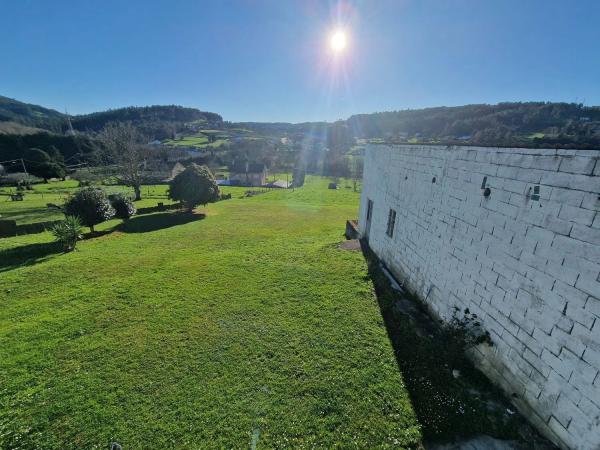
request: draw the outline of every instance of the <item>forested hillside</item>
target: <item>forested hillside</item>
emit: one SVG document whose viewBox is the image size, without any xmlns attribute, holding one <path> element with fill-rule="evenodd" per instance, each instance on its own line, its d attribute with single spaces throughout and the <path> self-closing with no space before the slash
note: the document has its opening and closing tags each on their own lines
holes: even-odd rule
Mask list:
<svg viewBox="0 0 600 450">
<path fill-rule="evenodd" d="M 31 127 L 40 128 L 57 132 L 61 132 L 66 116 L 57 111 L 42 107 L 38 105 L 24 103 L 4 96 L 0 96 L 0 122 L 13 122 Z"/>
<path fill-rule="evenodd" d="M 83 132 L 98 132 L 109 122 L 131 122 L 151 139 L 168 139 L 172 134 L 183 130 L 190 124 L 195 124 L 207 127 L 220 127 L 223 121 L 219 114 L 176 105 L 133 107 L 122 108 L 82 115 L 68 116 L 57 111 L 36 105 L 24 103 L 7 97 L 0 96 L 0 123 L 9 122 L 46 130 L 57 133 L 63 133 L 69 129 L 68 120 L 69 116 L 74 129 Z M 12 126 L 13 130 L 19 127 Z"/>
<path fill-rule="evenodd" d="M 339 135 L 339 128 L 346 128 L 348 134 L 351 138 L 391 142 L 489 145 L 494 146 L 572 147 L 589 148 L 600 148 L 600 107 L 587 107 L 580 104 L 568 103 L 529 102 L 524 103 L 517 102 L 492 105 L 469 105 L 453 107 L 441 107 L 355 115 L 331 125 L 323 122 L 298 124 L 282 123 L 248 123 L 234 124 L 263 133 L 269 132 L 281 134 L 307 133 L 318 134 L 325 130 L 329 136 L 333 130 Z"/>
<path fill-rule="evenodd" d="M 175 105 L 122 108 L 84 115 L 70 116 L 36 105 L 28 104 L 12 99 L 0 96 L 0 161 L 21 158 L 26 150 L 35 147 L 49 152 L 53 147 L 59 150 L 65 158 L 73 162 L 84 160 L 89 162 L 98 145 L 94 135 L 110 122 L 132 122 L 148 140 L 158 139 L 162 140 L 171 138 L 175 134 L 198 127 L 209 128 L 218 128 L 222 126 L 222 117 L 218 114 Z M 69 117 L 76 134 L 69 133 Z"/>
<path fill-rule="evenodd" d="M 442 107 L 355 115 L 345 121 L 356 137 L 371 139 L 376 138 L 400 141 L 404 140 L 447 141 L 460 140 L 476 144 L 493 145 L 520 145 L 524 144 L 549 145 L 600 146 L 600 107 L 586 107 L 580 104 L 563 103 L 529 102 L 527 103 L 502 103 L 495 105 L 470 105 L 455 107 Z"/>
<path fill-rule="evenodd" d="M 77 130 L 85 132 L 95 132 L 101 130 L 108 122 L 130 122 L 137 126 L 145 135 L 152 139 L 166 139 L 182 129 L 185 124 L 195 123 L 210 127 L 219 127 L 222 122 L 222 118 L 219 114 L 201 111 L 197 109 L 173 105 L 163 106 L 156 105 L 144 107 L 128 107 L 72 117 L 72 125 Z"/>
<path fill-rule="evenodd" d="M 224 122 L 219 114 L 173 105 L 123 108 L 70 117 L 57 111 L 0 96 L 0 160 L 20 158 L 28 148 L 39 148 L 48 152 L 54 147 L 72 161 L 83 160 L 90 162 L 98 143 L 94 140 L 98 132 L 111 122 L 132 122 L 148 140 L 161 140 L 165 145 L 165 149 L 187 147 L 200 148 L 210 152 L 213 157 L 227 161 L 242 153 L 252 154 L 256 160 L 281 161 L 287 167 L 299 158 L 306 160 L 306 167 L 320 168 L 345 167 L 348 155 L 358 154 L 356 146 L 369 142 L 457 144 L 468 145 L 600 149 L 600 107 L 589 107 L 579 104 L 535 102 L 472 105 L 360 114 L 336 122 L 274 123 L 247 122 L 239 123 Z M 283 149 L 277 157 L 273 157 L 273 148 Z M 69 118 L 76 133 L 70 133 Z"/>
</svg>

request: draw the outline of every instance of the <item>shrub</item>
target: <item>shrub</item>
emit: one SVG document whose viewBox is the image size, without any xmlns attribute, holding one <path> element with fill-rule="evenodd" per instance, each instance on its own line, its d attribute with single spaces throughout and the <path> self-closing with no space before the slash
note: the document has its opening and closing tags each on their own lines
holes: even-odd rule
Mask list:
<svg viewBox="0 0 600 450">
<path fill-rule="evenodd" d="M 110 203 L 115 211 L 115 217 L 121 219 L 126 220 L 136 213 L 136 207 L 131 198 L 123 194 L 120 193 L 109 196 Z"/>
<path fill-rule="evenodd" d="M 111 218 L 115 215 L 115 211 L 111 205 L 106 193 L 102 189 L 91 187 L 86 187 L 78 191 L 71 197 L 67 201 L 64 206 L 65 215 L 74 215 L 79 217 L 82 224 L 89 227 L 92 232 L 94 232 L 94 226 Z"/>
<path fill-rule="evenodd" d="M 61 244 L 65 253 L 75 249 L 77 241 L 82 238 L 82 224 L 79 218 L 80 217 L 67 215 L 65 220 L 56 224 L 51 228 L 51 232 L 54 236 L 57 242 Z"/>
<path fill-rule="evenodd" d="M 182 202 L 187 207 L 189 211 L 193 210 L 195 206 L 201 204 L 205 205 L 210 202 L 216 202 L 219 198 L 220 192 L 214 176 L 206 166 L 199 166 L 195 164 L 191 164 L 190 166 L 180 173 L 170 182 L 169 189 L 169 197 L 174 200 Z"/>
<path fill-rule="evenodd" d="M 63 178 L 65 175 L 65 169 L 63 164 L 59 161 L 52 158 L 49 154 L 42 150 L 34 148 L 31 148 L 25 153 L 25 157 L 28 162 L 29 169 L 27 170 L 32 174 L 43 179 L 46 183 L 50 177 Z"/>
<path fill-rule="evenodd" d="M 441 327 L 440 340 L 443 344 L 444 348 L 444 352 L 450 364 L 459 367 L 466 363 L 466 352 L 480 344 L 493 345 L 489 332 L 483 329 L 477 315 L 473 313 L 467 308 L 463 311 L 455 306 L 452 318 L 449 322 L 442 322 Z M 460 316 L 462 311 L 462 317 Z"/>
</svg>

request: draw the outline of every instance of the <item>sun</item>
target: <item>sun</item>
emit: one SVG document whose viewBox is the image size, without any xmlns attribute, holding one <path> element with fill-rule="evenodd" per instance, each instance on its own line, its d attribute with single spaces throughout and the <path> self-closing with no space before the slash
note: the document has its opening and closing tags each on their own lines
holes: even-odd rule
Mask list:
<svg viewBox="0 0 600 450">
<path fill-rule="evenodd" d="M 347 45 L 347 38 L 346 33 L 342 30 L 337 30 L 330 34 L 329 43 L 331 50 L 335 53 L 340 53 L 344 51 Z"/>
</svg>

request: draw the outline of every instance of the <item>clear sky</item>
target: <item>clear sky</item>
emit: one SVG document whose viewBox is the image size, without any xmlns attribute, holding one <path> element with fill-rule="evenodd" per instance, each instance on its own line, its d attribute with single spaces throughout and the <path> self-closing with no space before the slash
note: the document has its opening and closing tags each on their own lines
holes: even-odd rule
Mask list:
<svg viewBox="0 0 600 450">
<path fill-rule="evenodd" d="M 179 104 L 216 112 L 233 121 L 292 121 L 333 120 L 357 113 L 432 106 L 536 100 L 578 102 L 600 105 L 600 0 L 392 0 L 388 1 L 244 0 L 0 0 L 0 94 L 74 114 L 132 105 Z M 334 54 L 329 45 L 330 33 L 342 27 L 348 41 L 345 50 Z"/>
</svg>

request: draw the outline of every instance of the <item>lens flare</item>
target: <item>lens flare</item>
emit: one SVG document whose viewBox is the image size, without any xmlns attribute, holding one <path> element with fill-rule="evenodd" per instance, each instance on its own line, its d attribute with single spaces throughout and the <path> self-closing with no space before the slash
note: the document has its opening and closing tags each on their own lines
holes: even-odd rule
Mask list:
<svg viewBox="0 0 600 450">
<path fill-rule="evenodd" d="M 342 30 L 335 30 L 330 36 L 329 42 L 331 50 L 336 53 L 344 51 L 347 45 L 347 38 L 346 33 Z"/>
</svg>

